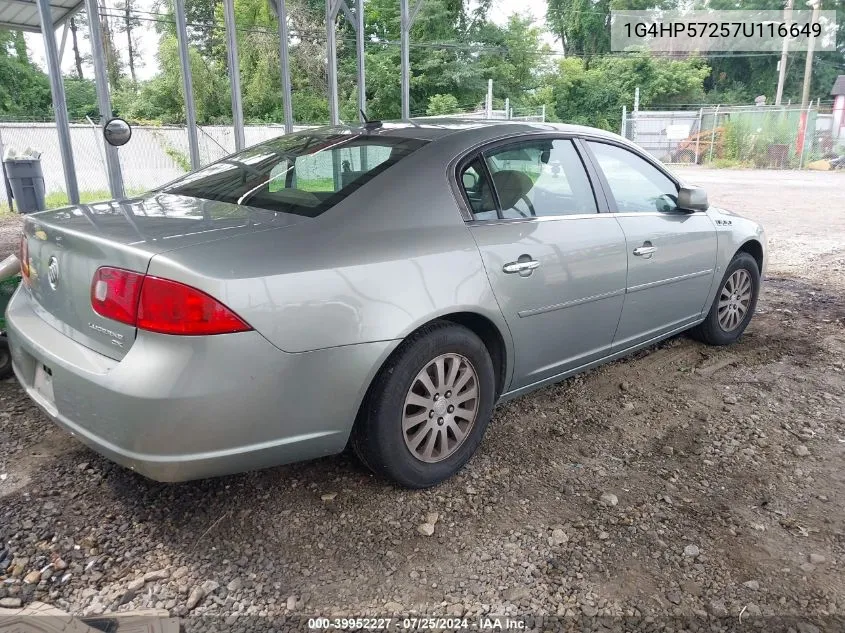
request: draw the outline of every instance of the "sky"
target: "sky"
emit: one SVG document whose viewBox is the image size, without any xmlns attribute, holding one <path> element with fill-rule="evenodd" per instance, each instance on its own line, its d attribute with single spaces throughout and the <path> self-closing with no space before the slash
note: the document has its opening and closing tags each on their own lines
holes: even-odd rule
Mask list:
<svg viewBox="0 0 845 633">
<path fill-rule="evenodd" d="M 157 50 L 158 38 L 152 23 L 142 23 L 145 28 L 140 29 L 139 58 L 145 62 L 141 65 L 136 64 L 136 74 L 139 80 L 146 80 L 155 75 L 158 69 L 155 55 Z M 509 0 L 495 0 L 491 6 L 489 17 L 496 24 L 503 25 L 514 11 L 514 3 Z M 518 12 L 531 15 L 537 23 L 543 24 L 546 10 L 546 0 L 520 0 Z M 26 38 L 32 60 L 46 70 L 42 34 L 26 33 Z M 64 73 L 69 74 L 75 73 L 70 33 L 68 35 L 61 66 Z M 116 43 L 126 63 L 126 35 L 121 33 L 115 33 Z M 86 39 L 82 38 L 81 33 L 78 39 L 81 55 L 90 54 L 90 48 Z M 151 11 L 154 0 L 139 0 L 137 8 L 142 11 Z M 555 50 L 560 50 L 560 46 L 549 33 L 544 38 Z M 89 78 L 93 76 L 93 71 L 90 65 L 84 65 L 83 70 Z M 62 28 L 56 31 L 57 44 L 61 44 Z M 113 6 L 113 0 L 100 0 L 108 6 Z"/>
</svg>

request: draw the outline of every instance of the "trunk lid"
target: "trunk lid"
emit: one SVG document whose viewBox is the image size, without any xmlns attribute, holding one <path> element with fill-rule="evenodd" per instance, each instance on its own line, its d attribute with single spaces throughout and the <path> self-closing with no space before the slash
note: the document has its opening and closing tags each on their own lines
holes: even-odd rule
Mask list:
<svg viewBox="0 0 845 633">
<path fill-rule="evenodd" d="M 136 338 L 136 327 L 102 317 L 92 309 L 90 296 L 92 279 L 99 266 L 110 266 L 146 273 L 151 258 L 159 253 L 245 234 L 293 225 L 308 219 L 302 216 L 240 206 L 228 203 L 167 194 L 151 194 L 142 198 L 71 207 L 34 214 L 26 218 L 24 228 L 30 266 L 30 292 L 40 317 L 74 341 L 119 361 L 128 351 Z"/>
</svg>

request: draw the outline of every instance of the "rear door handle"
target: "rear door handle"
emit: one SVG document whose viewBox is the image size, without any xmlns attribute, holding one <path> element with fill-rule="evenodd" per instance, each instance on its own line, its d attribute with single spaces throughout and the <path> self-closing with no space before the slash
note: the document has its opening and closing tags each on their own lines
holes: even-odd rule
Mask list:
<svg viewBox="0 0 845 633">
<path fill-rule="evenodd" d="M 518 273 L 524 276 L 530 275 L 532 271 L 540 266 L 540 262 L 535 260 L 528 260 L 526 261 L 519 261 L 508 263 L 503 266 L 503 271 L 509 274 Z"/>
</svg>

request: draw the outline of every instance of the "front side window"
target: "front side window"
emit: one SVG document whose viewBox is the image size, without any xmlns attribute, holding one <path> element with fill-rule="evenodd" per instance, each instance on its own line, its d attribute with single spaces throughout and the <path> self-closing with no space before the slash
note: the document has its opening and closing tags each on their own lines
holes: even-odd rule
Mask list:
<svg viewBox="0 0 845 633">
<path fill-rule="evenodd" d="M 619 212 L 668 212 L 677 208 L 677 187 L 671 179 L 647 161 L 632 152 L 617 146 L 604 143 L 589 141 L 588 143 L 607 181 Z"/>
<path fill-rule="evenodd" d="M 231 203 L 282 212 L 315 217 L 335 205 L 367 182 L 426 143 L 420 140 L 385 136 L 371 136 L 336 130 L 314 131 L 287 135 L 249 148 L 190 174 L 162 188 L 160 192 Z"/>
<path fill-rule="evenodd" d="M 592 188 L 581 160 L 571 141 L 562 139 L 538 139 L 511 144 L 485 152 L 485 156 L 499 202 L 501 218 L 523 218 L 591 213 L 598 212 Z"/>
</svg>

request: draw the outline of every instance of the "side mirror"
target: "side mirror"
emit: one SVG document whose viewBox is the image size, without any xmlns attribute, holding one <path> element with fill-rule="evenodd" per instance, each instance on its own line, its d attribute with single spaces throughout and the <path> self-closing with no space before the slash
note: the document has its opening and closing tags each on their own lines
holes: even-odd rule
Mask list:
<svg viewBox="0 0 845 633">
<path fill-rule="evenodd" d="M 131 139 L 132 133 L 132 129 L 128 122 L 120 118 L 112 118 L 106 122 L 103 128 L 103 134 L 105 139 L 108 144 L 117 147 L 123 146 Z"/>
<path fill-rule="evenodd" d="M 677 199 L 677 207 L 679 210 L 692 212 L 699 211 L 705 211 L 709 208 L 709 204 L 706 191 L 700 187 L 690 186 L 684 186 L 679 188 Z"/>
</svg>

